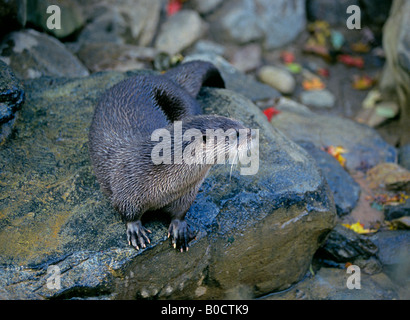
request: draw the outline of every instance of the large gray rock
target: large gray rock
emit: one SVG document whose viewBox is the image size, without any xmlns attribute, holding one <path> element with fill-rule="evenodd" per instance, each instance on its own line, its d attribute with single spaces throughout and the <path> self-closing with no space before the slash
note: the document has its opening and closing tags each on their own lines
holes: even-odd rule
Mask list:
<svg viewBox="0 0 410 320">
<path fill-rule="evenodd" d="M 340 146 L 348 151 L 342 155 L 347 160 L 345 165 L 348 170 L 366 170 L 382 162 L 395 162 L 397 157 L 397 152 L 395 148 L 384 141 L 377 132 L 373 129 L 345 118 L 318 114 L 311 111 L 305 106 L 288 99 L 282 98 L 277 107 L 281 113 L 272 118 L 271 122 L 273 126 L 284 132 L 290 139 L 300 142 L 312 142 L 317 148 L 322 148 L 330 146 Z"/>
<path fill-rule="evenodd" d="M 65 48 L 64 44 L 52 37 L 46 34 L 38 32 L 32 29 L 13 32 L 4 38 L 0 46 L 0 59 L 4 61 L 11 67 L 18 78 L 23 79 L 37 78 L 42 76 L 69 77 L 77 77 L 89 75 L 88 71 L 85 67 L 74 55 Z"/>
<path fill-rule="evenodd" d="M 332 195 L 314 162 L 305 151 L 272 127 L 256 106 L 239 94 L 224 89 L 202 89 L 199 99 L 205 113 L 215 113 L 240 119 L 251 128 L 259 129 L 259 170 L 256 175 L 241 176 L 239 170 L 233 170 L 228 166 L 216 166 L 211 170 L 187 216 L 188 221 L 199 233 L 186 254 L 171 249 L 166 238 L 167 224 L 163 219 L 145 219 L 144 223 L 152 230 L 150 248 L 138 251 L 128 246 L 123 222 L 101 193 L 90 166 L 87 147 L 87 133 L 96 101 L 105 89 L 125 78 L 125 74 L 108 72 L 77 79 L 37 79 L 26 82 L 27 100 L 19 121 L 19 129 L 14 139 L 7 142 L 0 150 L 0 161 L 3 165 L 0 210 L 0 297 L 29 299 L 87 297 L 135 299 L 134 298 L 195 298 L 215 299 L 235 296 L 236 292 L 245 288 L 251 297 L 286 288 L 303 277 L 309 268 L 313 255 L 328 232 L 334 227 L 336 215 Z M 52 281 L 59 273 L 62 285 Z"/>
<path fill-rule="evenodd" d="M 82 44 L 88 44 L 92 42 L 111 42 L 123 44 L 126 43 L 141 46 L 149 46 L 151 45 L 157 29 L 159 21 L 161 9 L 163 1 L 159 0 L 108 0 L 106 1 L 97 1 L 81 3 L 85 16 L 89 21 L 78 37 L 78 42 Z"/>
<path fill-rule="evenodd" d="M 305 0 L 295 0 L 290 2 L 283 0 L 278 1 L 262 0 L 246 0 L 234 1 L 225 1 L 221 9 L 212 14 L 210 18 L 212 34 L 220 40 L 233 42 L 239 44 L 243 44 L 258 41 L 262 42 L 265 49 L 269 50 L 281 47 L 286 44 L 294 40 L 304 28 L 306 24 L 305 9 Z"/>
</svg>

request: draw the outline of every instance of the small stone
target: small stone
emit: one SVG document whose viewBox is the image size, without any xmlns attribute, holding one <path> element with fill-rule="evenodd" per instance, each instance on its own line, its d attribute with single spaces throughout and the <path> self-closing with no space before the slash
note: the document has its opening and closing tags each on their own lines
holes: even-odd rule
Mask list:
<svg viewBox="0 0 410 320">
<path fill-rule="evenodd" d="M 205 25 L 197 12 L 189 10 L 183 10 L 168 18 L 161 27 L 155 43 L 155 48 L 173 55 L 179 53 L 193 44 L 201 37 L 205 29 Z"/>
<path fill-rule="evenodd" d="M 303 91 L 300 96 L 300 99 L 302 103 L 310 107 L 323 108 L 331 108 L 334 106 L 335 102 L 335 97 L 329 90 L 325 89 L 321 90 L 319 90 Z"/>
<path fill-rule="evenodd" d="M 284 69 L 278 67 L 270 66 L 264 66 L 259 70 L 258 75 L 259 80 L 264 83 L 269 85 L 284 94 L 290 94 L 294 91 L 296 83 L 294 78 L 290 72 Z"/>
<path fill-rule="evenodd" d="M 260 66 L 261 62 L 261 56 L 262 54 L 260 45 L 254 44 L 250 44 L 240 49 L 235 52 L 232 58 L 232 63 L 239 71 L 244 72 L 248 72 L 254 70 Z"/>
</svg>

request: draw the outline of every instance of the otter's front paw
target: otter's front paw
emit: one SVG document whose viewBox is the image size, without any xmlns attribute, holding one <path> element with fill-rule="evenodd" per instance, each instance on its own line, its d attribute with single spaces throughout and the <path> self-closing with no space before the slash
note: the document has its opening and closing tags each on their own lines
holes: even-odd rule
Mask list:
<svg viewBox="0 0 410 320">
<path fill-rule="evenodd" d="M 139 246 L 141 246 L 141 248 L 146 248 L 146 244 L 151 242 L 150 241 L 147 234 L 147 233 L 151 233 L 151 231 L 142 226 L 141 221 L 137 220 L 139 221 L 127 222 L 127 237 L 129 245 L 135 246 L 134 247 L 138 250 L 139 250 Z"/>
<path fill-rule="evenodd" d="M 168 238 L 171 238 L 172 243 L 174 248 L 178 249 L 182 252 L 183 250 L 188 251 L 188 242 L 190 242 L 195 236 L 194 232 L 192 231 L 185 220 L 180 220 L 176 219 L 171 221 L 169 228 L 168 234 Z"/>
</svg>

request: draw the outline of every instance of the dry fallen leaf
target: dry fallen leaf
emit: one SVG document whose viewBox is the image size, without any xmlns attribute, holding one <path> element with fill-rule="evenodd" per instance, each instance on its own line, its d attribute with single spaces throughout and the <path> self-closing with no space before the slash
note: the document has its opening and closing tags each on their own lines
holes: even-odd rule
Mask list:
<svg viewBox="0 0 410 320">
<path fill-rule="evenodd" d="M 308 91 L 315 90 L 320 90 L 325 88 L 325 84 L 317 77 L 315 77 L 311 79 L 305 79 L 302 83 L 303 88 Z"/>
<path fill-rule="evenodd" d="M 334 147 L 336 146 L 329 146 L 322 149 L 331 155 L 343 166 L 341 167 L 345 167 L 346 160 L 342 155 L 342 154 L 347 152 L 347 150 L 340 146 Z"/>
<path fill-rule="evenodd" d="M 365 90 L 369 89 L 373 86 L 374 82 L 374 80 L 370 77 L 366 75 L 362 75 L 362 76 L 355 75 L 354 77 L 353 84 L 352 84 L 354 89 L 359 90 Z"/>
<path fill-rule="evenodd" d="M 345 54 L 343 54 L 338 56 L 338 61 L 341 62 L 346 65 L 349 66 L 360 68 L 363 68 L 364 66 L 364 59 L 361 57 L 353 56 Z"/>
<path fill-rule="evenodd" d="M 263 112 L 268 119 L 269 122 L 275 115 L 276 115 L 280 113 L 280 111 L 273 107 L 268 107 L 270 108 L 265 109 Z"/>
<path fill-rule="evenodd" d="M 361 222 L 359 220 L 358 222 L 350 225 L 348 224 L 342 224 L 343 226 L 356 232 L 357 233 L 362 234 L 366 234 L 375 232 L 378 230 L 370 229 L 365 229 L 363 224 L 359 223 Z"/>
</svg>

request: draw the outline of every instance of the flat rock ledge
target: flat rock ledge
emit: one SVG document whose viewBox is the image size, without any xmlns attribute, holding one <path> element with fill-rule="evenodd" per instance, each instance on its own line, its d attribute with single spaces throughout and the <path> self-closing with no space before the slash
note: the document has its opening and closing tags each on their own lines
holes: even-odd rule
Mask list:
<svg viewBox="0 0 410 320">
<path fill-rule="evenodd" d="M 155 219 L 148 218 L 144 222 L 152 231 L 152 244 L 148 249 L 137 251 L 127 245 L 124 224 L 101 193 L 90 166 L 87 143 L 88 128 L 97 99 L 104 90 L 130 75 L 126 73 L 104 72 L 81 78 L 71 79 L 40 78 L 25 81 L 26 99 L 12 136 L 0 149 L 0 299 L 67 299 L 74 298 L 121 299 L 199 299 L 252 298 L 287 288 L 304 277 L 308 270 L 314 254 L 330 230 L 335 226 L 336 212 L 332 194 L 314 161 L 305 150 L 276 130 L 252 102 L 238 93 L 228 90 L 203 88 L 199 98 L 205 113 L 215 113 L 239 119 L 251 128 L 259 130 L 259 169 L 256 175 L 240 175 L 240 169 L 219 165 L 211 170 L 187 216 L 188 221 L 198 232 L 196 240 L 192 242 L 188 252 L 180 253 L 171 248 L 166 236 L 169 221 L 160 215 Z"/>
</svg>

